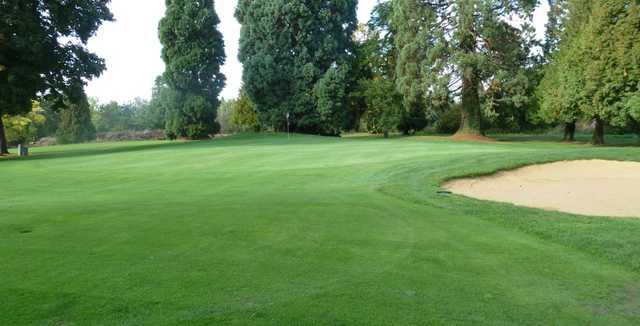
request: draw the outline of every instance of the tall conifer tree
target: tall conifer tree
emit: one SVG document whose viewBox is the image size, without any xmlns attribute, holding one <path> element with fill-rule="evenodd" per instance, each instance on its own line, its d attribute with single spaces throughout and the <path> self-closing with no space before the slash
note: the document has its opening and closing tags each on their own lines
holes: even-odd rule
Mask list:
<svg viewBox="0 0 640 326">
<path fill-rule="evenodd" d="M 86 95 L 82 94 L 79 99 L 74 101 L 70 99 L 65 100 L 65 106 L 60 113 L 60 120 L 58 124 L 58 129 L 56 133 L 57 142 L 62 144 L 88 142 L 96 139 L 96 130 L 91 118 L 91 111 L 89 102 Z"/>
<path fill-rule="evenodd" d="M 405 97 L 405 102 L 425 100 L 432 105 L 451 97 L 459 98 L 462 104 L 461 123 L 459 134 L 483 135 L 482 114 L 484 84 L 504 84 L 506 79 L 522 68 L 522 63 L 527 55 L 523 36 L 531 26 L 525 23 L 522 28 L 517 28 L 508 22 L 509 18 L 515 16 L 522 18 L 525 22 L 529 21 L 537 0 L 464 0 L 442 1 L 412 0 L 395 0 L 393 24 L 396 31 L 396 43 L 399 53 L 397 71 L 398 88 Z"/>
<path fill-rule="evenodd" d="M 291 129 L 298 132 L 326 134 L 337 134 L 343 124 L 346 96 L 337 90 L 346 88 L 347 76 L 350 70 L 350 58 L 353 54 L 353 44 L 352 35 L 356 28 L 356 0 L 239 0 L 236 15 L 242 25 L 239 56 L 244 68 L 243 80 L 247 93 L 255 105 L 262 124 L 283 131 L 287 125 L 287 114 L 290 114 Z"/>
<path fill-rule="evenodd" d="M 566 27 L 557 54 L 553 56 L 551 64 L 546 68 L 546 73 L 539 89 L 542 113 L 547 120 L 555 122 L 567 122 L 567 118 L 574 119 L 582 118 L 594 121 L 593 144 L 604 144 L 604 129 L 607 124 L 623 127 L 632 124 L 637 124 L 640 118 L 640 4 L 630 0 L 568 0 Z"/>
<path fill-rule="evenodd" d="M 213 0 L 166 0 L 166 13 L 159 26 L 160 39 L 163 46 L 162 57 L 165 62 L 166 67 L 163 79 L 172 90 L 167 111 L 166 133 L 171 138 L 185 138 L 196 139 L 205 138 L 216 133 L 219 128 L 216 121 L 216 114 L 219 103 L 218 97 L 225 84 L 225 77 L 220 70 L 226 59 L 223 38 L 217 27 L 220 22 L 215 10 Z"/>
</svg>

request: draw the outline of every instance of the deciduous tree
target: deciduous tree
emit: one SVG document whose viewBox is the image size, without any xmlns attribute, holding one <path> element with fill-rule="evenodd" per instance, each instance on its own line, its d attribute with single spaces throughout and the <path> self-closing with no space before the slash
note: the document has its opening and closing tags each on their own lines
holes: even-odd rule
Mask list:
<svg viewBox="0 0 640 326">
<path fill-rule="evenodd" d="M 55 106 L 61 106 L 64 97 L 77 101 L 81 100 L 84 94 L 82 89 L 87 79 L 99 76 L 105 68 L 103 60 L 87 50 L 86 43 L 104 21 L 112 20 L 112 15 L 107 6 L 110 0 L 61 1 L 57 0 L 2 0 L 0 4 L 0 115 L 25 113 L 31 110 L 31 101 L 39 95 L 43 95 L 49 100 L 55 102 Z M 2 123 L 0 118 L 0 154 L 8 153 L 7 143 Z"/>
</svg>

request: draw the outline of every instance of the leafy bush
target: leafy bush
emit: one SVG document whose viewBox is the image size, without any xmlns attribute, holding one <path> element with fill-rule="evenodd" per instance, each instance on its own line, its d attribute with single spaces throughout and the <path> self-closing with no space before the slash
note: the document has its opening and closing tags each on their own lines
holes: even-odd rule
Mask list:
<svg viewBox="0 0 640 326">
<path fill-rule="evenodd" d="M 33 102 L 31 112 L 24 115 L 11 116 L 7 115 L 2 117 L 5 129 L 8 144 L 14 146 L 20 144 L 27 144 L 36 141 L 38 134 L 38 130 L 43 127 L 46 120 L 43 111 L 38 102 Z"/>
<path fill-rule="evenodd" d="M 398 130 L 405 134 L 405 135 L 412 134 L 418 131 L 425 129 L 428 123 L 425 111 L 423 107 L 417 105 L 412 107 L 409 111 L 404 111 L 401 116 L 400 121 L 398 125 Z"/>
<path fill-rule="evenodd" d="M 441 114 L 435 126 L 436 128 L 436 132 L 444 134 L 453 134 L 459 129 L 461 121 L 461 104 L 455 104 L 448 110 Z"/>
<path fill-rule="evenodd" d="M 253 131 L 257 132 L 261 129 L 256 110 L 254 105 L 249 98 L 246 92 L 242 88 L 239 98 L 233 102 L 233 107 L 231 119 L 232 123 L 237 130 L 244 131 Z"/>
</svg>

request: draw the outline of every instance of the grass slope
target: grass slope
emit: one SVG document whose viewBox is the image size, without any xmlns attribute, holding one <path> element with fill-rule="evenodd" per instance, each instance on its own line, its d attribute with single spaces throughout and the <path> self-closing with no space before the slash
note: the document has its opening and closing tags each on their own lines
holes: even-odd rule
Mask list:
<svg viewBox="0 0 640 326">
<path fill-rule="evenodd" d="M 441 181 L 457 176 L 479 174 L 535 162 L 580 158 L 640 159 L 638 148 L 604 148 L 546 143 L 457 143 L 425 137 L 390 139 L 365 138 L 337 139 L 308 136 L 253 135 L 203 142 L 179 143 L 149 142 L 77 145 L 37 149 L 31 158 L 0 161 L 3 182 L 0 191 L 0 325 L 40 324 L 61 325 L 262 324 L 400 325 L 449 324 L 640 324 L 640 220 L 580 217 L 481 201 L 437 193 Z"/>
</svg>

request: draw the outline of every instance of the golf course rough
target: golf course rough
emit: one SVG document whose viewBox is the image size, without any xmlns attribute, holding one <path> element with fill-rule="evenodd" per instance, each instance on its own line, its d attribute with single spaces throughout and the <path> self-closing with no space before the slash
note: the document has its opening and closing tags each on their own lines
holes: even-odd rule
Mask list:
<svg viewBox="0 0 640 326">
<path fill-rule="evenodd" d="M 364 138 L 344 139 L 294 135 L 244 135 L 203 142 L 135 142 L 35 148 L 31 158 L 0 160 L 3 181 L 0 190 L 0 324 L 139 325 L 191 324 L 322 325 L 420 325 L 431 324 L 634 325 L 640 321 L 640 219 L 586 217 L 483 201 L 439 192 L 441 182 L 462 176 L 481 175 L 535 163 L 581 159 L 640 160 L 640 152 L 633 148 L 610 148 L 548 143 L 470 143 L 414 138 Z"/>
</svg>

